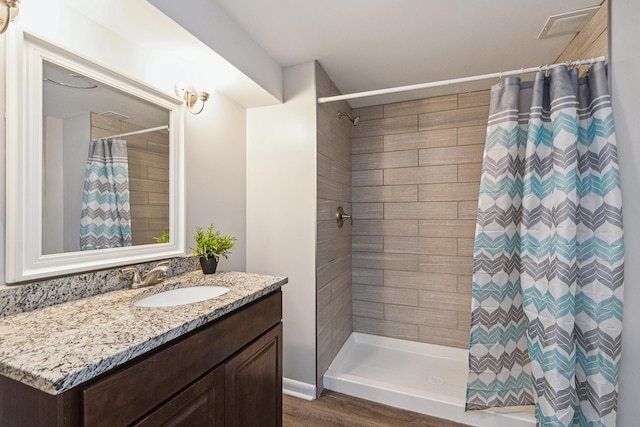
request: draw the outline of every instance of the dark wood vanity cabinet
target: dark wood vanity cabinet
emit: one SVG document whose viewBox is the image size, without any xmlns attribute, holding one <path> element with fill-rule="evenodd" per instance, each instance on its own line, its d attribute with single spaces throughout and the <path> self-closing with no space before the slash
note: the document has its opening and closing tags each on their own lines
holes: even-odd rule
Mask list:
<svg viewBox="0 0 640 427">
<path fill-rule="evenodd" d="M 5 377 L 0 377 L 0 426 L 154 426 L 282 426 L 282 328 L 281 291 L 276 291 L 229 314 L 99 377 L 56 396 L 48 394 Z"/>
</svg>

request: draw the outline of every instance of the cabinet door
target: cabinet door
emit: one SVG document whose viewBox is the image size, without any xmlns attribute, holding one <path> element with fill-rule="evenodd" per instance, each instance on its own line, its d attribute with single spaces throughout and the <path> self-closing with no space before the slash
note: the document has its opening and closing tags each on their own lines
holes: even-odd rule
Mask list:
<svg viewBox="0 0 640 427">
<path fill-rule="evenodd" d="M 225 414 L 226 426 L 251 427 L 255 426 L 266 427 L 280 427 L 282 423 L 282 325 L 278 324 L 225 363 Z"/>
<path fill-rule="evenodd" d="M 203 427 L 224 426 L 224 366 L 219 366 L 152 412 L 132 425 L 138 427 L 179 427 L 190 427 L 194 426 Z M 153 394 L 153 389 L 148 391 Z"/>
</svg>

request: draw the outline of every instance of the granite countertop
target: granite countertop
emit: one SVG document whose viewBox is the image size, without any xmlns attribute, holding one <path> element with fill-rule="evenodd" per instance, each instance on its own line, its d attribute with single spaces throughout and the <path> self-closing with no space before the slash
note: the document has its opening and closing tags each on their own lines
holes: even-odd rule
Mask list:
<svg viewBox="0 0 640 427">
<path fill-rule="evenodd" d="M 0 318 L 0 374 L 14 379 L 51 394 L 59 394 L 120 365 L 198 327 L 222 316 L 283 286 L 288 278 L 236 272 L 223 272 L 205 276 L 200 270 L 167 279 L 158 285 L 144 288 L 120 290 L 28 312 Z M 132 303 L 147 296 L 167 290 L 183 287 L 184 286 L 224 286 L 232 289 L 222 296 L 202 302 L 172 307 L 152 308 L 135 307 Z"/>
</svg>

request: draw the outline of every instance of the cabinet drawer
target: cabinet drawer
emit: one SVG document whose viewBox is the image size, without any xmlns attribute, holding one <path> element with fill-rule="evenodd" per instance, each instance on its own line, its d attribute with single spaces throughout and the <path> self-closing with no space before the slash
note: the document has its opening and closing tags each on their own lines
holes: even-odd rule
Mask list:
<svg viewBox="0 0 640 427">
<path fill-rule="evenodd" d="M 209 324 L 202 327 L 174 343 L 168 343 L 154 351 L 152 355 L 140 357 L 137 361 L 94 383 L 83 390 L 84 425 L 110 427 L 128 425 L 147 413 L 263 333 L 280 322 L 282 317 L 281 308 L 281 292 L 277 291 L 269 295 Z"/>
</svg>

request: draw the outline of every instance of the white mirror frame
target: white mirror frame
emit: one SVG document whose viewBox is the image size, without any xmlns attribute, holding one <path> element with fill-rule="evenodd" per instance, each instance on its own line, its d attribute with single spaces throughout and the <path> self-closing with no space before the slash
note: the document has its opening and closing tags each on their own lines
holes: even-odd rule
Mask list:
<svg viewBox="0 0 640 427">
<path fill-rule="evenodd" d="M 159 90 L 100 64 L 96 64 L 16 28 L 7 35 L 7 76 L 6 181 L 6 261 L 5 274 L 7 284 L 51 277 L 185 255 L 184 129 L 184 102 L 178 97 L 166 94 Z M 42 250 L 43 151 L 42 110 L 43 60 L 74 70 L 91 78 L 165 108 L 170 111 L 169 220 L 170 242 L 166 243 L 43 255 Z"/>
</svg>

